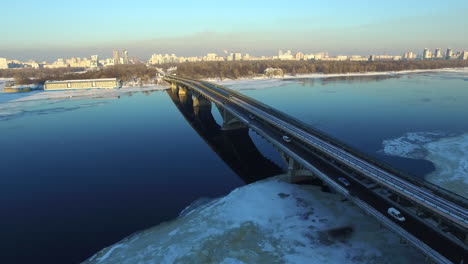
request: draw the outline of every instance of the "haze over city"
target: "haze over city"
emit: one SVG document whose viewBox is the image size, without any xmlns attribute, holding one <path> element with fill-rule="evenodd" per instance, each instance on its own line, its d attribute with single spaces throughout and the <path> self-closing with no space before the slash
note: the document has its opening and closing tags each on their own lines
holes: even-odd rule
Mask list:
<svg viewBox="0 0 468 264">
<path fill-rule="evenodd" d="M 331 54 L 400 54 L 408 50 L 419 50 L 424 47 L 432 49 L 449 47 L 455 50 L 463 50 L 468 42 L 466 14 L 468 10 L 468 2 L 459 0 L 439 1 L 394 1 L 383 3 L 372 1 L 322 1 L 237 1 L 231 4 L 217 1 L 124 1 L 83 1 L 69 3 L 48 0 L 44 1 L 10 1 L 3 4 L 3 20 L 8 21 L 5 26 L 0 28 L 0 57 L 20 59 L 51 60 L 62 57 L 98 55 L 107 57 L 111 49 L 130 49 L 133 56 L 145 60 L 153 53 L 174 53 L 184 56 L 199 56 L 211 52 L 221 53 L 225 50 L 260 55 L 270 55 L 281 49 L 301 50 L 305 53 L 327 51 Z M 23 13 L 25 6 L 35 12 Z"/>
</svg>

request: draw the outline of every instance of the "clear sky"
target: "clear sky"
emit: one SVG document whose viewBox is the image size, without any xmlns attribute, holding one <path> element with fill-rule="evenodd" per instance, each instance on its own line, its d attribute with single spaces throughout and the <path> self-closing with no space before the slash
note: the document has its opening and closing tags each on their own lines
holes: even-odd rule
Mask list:
<svg viewBox="0 0 468 264">
<path fill-rule="evenodd" d="M 468 50 L 468 0 L 425 1 L 415 0 L 370 1 L 366 0 L 303 0 L 275 1 L 243 0 L 231 1 L 213 0 L 203 1 L 175 0 L 171 1 L 143 0 L 81 0 L 77 1 L 37 0 L 6 0 L 1 2 L 0 57 L 24 59 L 31 58 L 40 60 L 61 57 L 98 55 L 110 57 L 112 49 L 128 49 L 131 55 L 145 60 L 153 53 L 175 53 L 179 55 L 201 55 L 211 50 L 222 54 L 222 50 L 245 52 L 257 55 L 274 54 L 279 49 L 308 52 L 328 51 L 332 54 L 363 54 L 378 53 L 399 54 L 406 50 L 421 52 L 423 48 L 449 47 L 459 50 Z"/>
</svg>

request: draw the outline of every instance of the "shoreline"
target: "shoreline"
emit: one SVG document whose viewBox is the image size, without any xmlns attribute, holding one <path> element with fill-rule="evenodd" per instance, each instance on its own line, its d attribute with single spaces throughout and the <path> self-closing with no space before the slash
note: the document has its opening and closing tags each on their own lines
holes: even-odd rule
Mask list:
<svg viewBox="0 0 468 264">
<path fill-rule="evenodd" d="M 281 77 L 268 77 L 264 76 L 250 77 L 242 77 L 238 79 L 227 79 L 221 80 L 217 78 L 206 78 L 202 80 L 212 82 L 219 84 L 225 84 L 246 82 L 259 81 L 275 80 L 298 79 L 322 79 L 338 77 L 345 77 L 368 76 L 376 76 L 397 75 L 412 74 L 416 73 L 435 72 L 450 72 L 463 71 L 468 73 L 468 67 L 463 67 L 461 68 L 451 68 L 429 69 L 420 69 L 412 70 L 394 71 L 372 72 L 339 73 L 328 74 L 320 73 L 315 73 L 292 75 L 285 75 Z"/>
<path fill-rule="evenodd" d="M 140 87 L 124 86 L 119 89 L 80 89 L 57 91 L 51 91 L 39 90 L 21 93 L 22 92 L 14 93 L 8 93 L 2 92 L 0 87 L 0 104 L 7 103 L 14 103 L 41 100 L 66 99 L 86 99 L 90 98 L 111 97 L 115 97 L 129 93 L 145 92 L 158 91 L 162 91 L 167 89 L 167 87 L 162 85 L 149 85 Z"/>
</svg>

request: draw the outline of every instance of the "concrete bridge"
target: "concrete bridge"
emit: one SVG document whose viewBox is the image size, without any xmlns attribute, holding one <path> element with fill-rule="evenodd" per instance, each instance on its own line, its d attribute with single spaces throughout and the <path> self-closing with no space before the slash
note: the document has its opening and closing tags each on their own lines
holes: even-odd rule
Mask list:
<svg viewBox="0 0 468 264">
<path fill-rule="evenodd" d="M 427 257 L 428 262 L 441 263 L 468 263 L 468 219 L 467 200 L 428 183 L 415 180 L 411 177 L 372 158 L 281 112 L 271 107 L 239 93 L 218 85 L 202 81 L 166 75 L 163 79 L 171 85 L 170 96 L 176 102 L 175 94 L 179 101 L 179 110 L 184 107 L 200 120 L 210 118 L 207 114 L 208 108 L 200 116 L 200 109 L 216 105 L 222 114 L 223 123 L 217 131 L 241 131 L 250 128 L 269 141 L 281 154 L 288 169 L 289 181 L 293 182 L 306 179 L 319 179 L 337 193 L 348 199 L 363 210 L 367 214 L 375 218 L 384 226 L 400 236 L 402 243 L 408 243 L 423 252 Z M 400 218 L 389 215 L 388 208 L 394 208 L 400 212 Z M 206 141 L 212 145 L 212 141 Z"/>
</svg>

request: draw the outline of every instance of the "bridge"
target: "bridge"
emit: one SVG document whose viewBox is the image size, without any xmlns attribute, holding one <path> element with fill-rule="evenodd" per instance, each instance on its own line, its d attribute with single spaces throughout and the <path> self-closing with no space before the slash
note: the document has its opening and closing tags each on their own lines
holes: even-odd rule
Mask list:
<svg viewBox="0 0 468 264">
<path fill-rule="evenodd" d="M 271 143 L 280 153 L 287 167 L 288 181 L 293 182 L 309 179 L 319 179 L 331 189 L 353 203 L 401 238 L 401 242 L 410 244 L 425 254 L 428 262 L 439 263 L 454 263 L 459 264 L 468 263 L 468 219 L 467 200 L 428 183 L 414 178 L 344 144 L 290 116 L 242 94 L 212 83 L 169 75 L 165 75 L 163 79 L 171 85 L 169 94 L 180 110 L 188 107 L 190 115 L 184 115 L 194 128 L 202 123 L 193 121 L 213 116 L 196 113 L 202 106 L 211 108 L 212 103 L 219 109 L 224 123 L 218 127 L 218 131 L 245 131 L 250 128 Z M 388 208 L 394 208 L 400 212 L 404 220 L 398 219 L 388 213 Z M 267 176 L 278 170 L 269 165 L 265 167 L 270 169 L 263 174 Z M 214 140 L 205 137 L 205 141 L 216 151 Z M 255 160 L 263 164 L 272 164 L 258 156 Z M 253 166 L 250 160 L 245 163 Z"/>
</svg>

